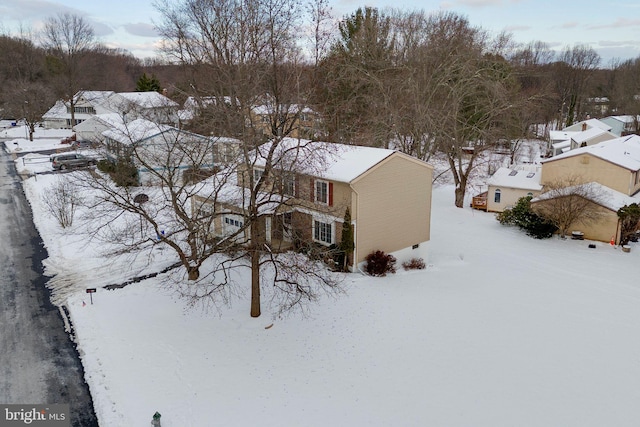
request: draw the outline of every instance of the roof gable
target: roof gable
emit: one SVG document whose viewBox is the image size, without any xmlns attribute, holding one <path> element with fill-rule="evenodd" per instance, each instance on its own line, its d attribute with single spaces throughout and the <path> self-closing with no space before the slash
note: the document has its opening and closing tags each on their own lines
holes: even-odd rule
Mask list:
<svg viewBox="0 0 640 427">
<path fill-rule="evenodd" d="M 273 158 L 277 167 L 333 181 L 348 183 L 396 152 L 394 150 L 357 146 L 290 138 L 285 138 L 278 144 L 277 151 Z M 271 148 L 271 143 L 266 143 L 259 147 L 256 165 L 262 167 L 265 163 L 264 159 Z"/>
</svg>

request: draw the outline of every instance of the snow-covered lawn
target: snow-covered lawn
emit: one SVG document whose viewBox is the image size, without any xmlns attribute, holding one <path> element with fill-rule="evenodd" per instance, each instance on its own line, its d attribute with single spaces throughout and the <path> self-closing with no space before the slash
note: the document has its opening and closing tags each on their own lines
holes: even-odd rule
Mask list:
<svg viewBox="0 0 640 427">
<path fill-rule="evenodd" d="M 100 425 L 110 427 L 148 425 L 156 410 L 162 414 L 162 427 L 221 426 L 637 426 L 640 418 L 640 245 L 633 243 L 629 254 L 607 244 L 568 240 L 533 240 L 516 229 L 501 226 L 492 214 L 453 207 L 453 187 L 434 188 L 430 254 L 426 271 L 402 271 L 381 279 L 349 274 L 344 297 L 321 300 L 306 317 L 273 318 L 267 309 L 261 318 L 250 319 L 248 297 L 235 299 L 231 306 L 208 312 L 188 306 L 169 289 L 153 279 L 109 292 L 99 286 L 134 274 L 138 270 L 102 265 L 97 251 L 82 245 L 80 239 L 61 234 L 49 216 L 43 215 L 37 193 L 56 177 L 48 174 L 24 181 L 48 254 L 47 273 L 79 274 L 66 296 Z M 85 288 L 98 287 L 91 303 Z"/>
</svg>

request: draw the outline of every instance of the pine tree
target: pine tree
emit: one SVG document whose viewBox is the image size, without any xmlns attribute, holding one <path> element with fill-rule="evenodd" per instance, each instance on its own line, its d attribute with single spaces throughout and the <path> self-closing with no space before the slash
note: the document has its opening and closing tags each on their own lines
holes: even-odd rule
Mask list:
<svg viewBox="0 0 640 427">
<path fill-rule="evenodd" d="M 161 88 L 159 80 L 152 74 L 150 78 L 145 72 L 139 79 L 136 84 L 136 92 L 143 92 L 154 91 L 161 92 Z"/>
</svg>

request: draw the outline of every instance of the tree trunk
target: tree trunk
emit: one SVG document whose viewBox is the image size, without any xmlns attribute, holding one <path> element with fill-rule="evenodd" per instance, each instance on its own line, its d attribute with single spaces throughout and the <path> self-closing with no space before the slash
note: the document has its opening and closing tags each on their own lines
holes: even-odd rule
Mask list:
<svg viewBox="0 0 640 427">
<path fill-rule="evenodd" d="M 251 317 L 258 317 L 261 315 L 260 286 L 260 252 L 254 249 L 250 251 L 251 263 L 251 311 L 250 313 Z"/>
<path fill-rule="evenodd" d="M 198 280 L 199 276 L 199 268 L 197 267 L 189 267 L 188 270 L 188 279 L 189 281 L 193 281 Z"/>
<path fill-rule="evenodd" d="M 465 187 L 464 188 L 461 184 L 460 186 L 455 188 L 455 206 L 459 208 L 463 208 L 464 207 Z"/>
</svg>

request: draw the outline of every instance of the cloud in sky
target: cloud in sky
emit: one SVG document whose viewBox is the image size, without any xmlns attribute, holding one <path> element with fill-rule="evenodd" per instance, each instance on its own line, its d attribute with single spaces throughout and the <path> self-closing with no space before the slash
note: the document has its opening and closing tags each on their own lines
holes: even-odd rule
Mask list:
<svg viewBox="0 0 640 427">
<path fill-rule="evenodd" d="M 640 19 L 618 18 L 615 22 L 605 23 L 600 24 L 596 25 L 591 25 L 586 28 L 591 30 L 596 29 L 614 29 L 624 27 L 636 27 L 640 26 Z"/>
<path fill-rule="evenodd" d="M 505 31 L 509 32 L 520 31 L 527 31 L 532 29 L 532 27 L 527 25 L 511 25 L 513 26 L 509 26 L 505 27 Z"/>
<path fill-rule="evenodd" d="M 144 37 L 159 37 L 158 33 L 155 29 L 154 25 L 147 23 L 129 23 L 123 25 L 124 29 L 130 34 L 137 36 Z"/>
</svg>

